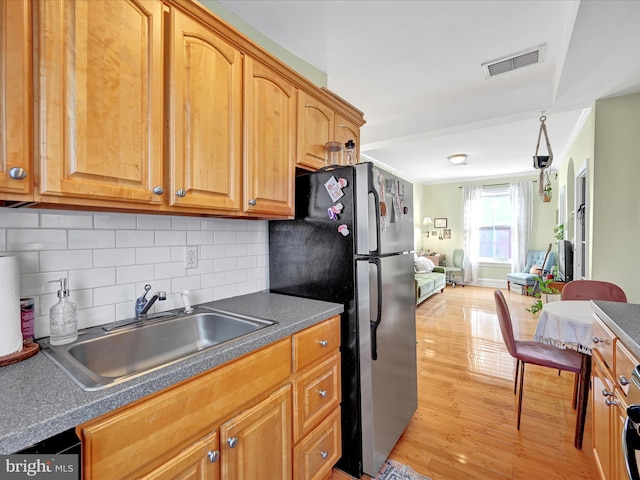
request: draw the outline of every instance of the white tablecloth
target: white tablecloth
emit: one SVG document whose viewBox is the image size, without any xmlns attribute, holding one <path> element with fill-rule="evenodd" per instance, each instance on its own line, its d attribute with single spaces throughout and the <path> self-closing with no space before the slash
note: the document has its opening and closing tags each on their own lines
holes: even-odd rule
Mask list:
<svg viewBox="0 0 640 480">
<path fill-rule="evenodd" d="M 537 328 L 534 337 L 536 341 L 553 345 L 559 348 L 570 348 L 590 355 L 592 346 L 592 332 L 593 312 L 590 301 L 572 300 L 545 303 L 540 313 Z"/>
</svg>

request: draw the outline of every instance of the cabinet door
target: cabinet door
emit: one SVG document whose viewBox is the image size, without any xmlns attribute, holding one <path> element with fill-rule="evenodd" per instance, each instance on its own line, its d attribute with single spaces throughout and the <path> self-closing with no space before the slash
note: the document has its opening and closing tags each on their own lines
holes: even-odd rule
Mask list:
<svg viewBox="0 0 640 480">
<path fill-rule="evenodd" d="M 358 127 L 340 115 L 336 114 L 335 123 L 335 140 L 344 144 L 349 140 L 353 140 L 356 145 L 356 151 L 359 159 L 360 145 L 360 131 Z"/>
<path fill-rule="evenodd" d="M 143 480 L 217 480 L 220 478 L 219 469 L 219 455 L 218 436 L 217 432 L 214 432 L 186 448 L 173 458 L 151 472 L 139 478 Z"/>
<path fill-rule="evenodd" d="M 594 457 L 602 479 L 605 480 L 610 480 L 612 471 L 611 458 L 612 453 L 611 449 L 612 443 L 612 409 L 606 400 L 612 400 L 608 393 L 613 393 L 613 382 L 610 376 L 607 372 L 606 367 L 600 356 L 594 348 L 594 354 L 592 358 L 593 364 L 592 389 L 593 406 L 592 415 Z"/>
<path fill-rule="evenodd" d="M 267 473 L 269 478 L 288 480 L 292 478 L 291 403 L 291 386 L 286 385 L 259 404 L 240 414 L 220 427 L 221 454 L 221 474 L 223 479 L 250 480 L 264 478 Z"/>
<path fill-rule="evenodd" d="M 242 152 L 242 54 L 237 50 L 215 35 L 210 28 L 174 9 L 172 13 L 172 39 L 170 60 L 171 76 L 171 107 L 169 135 L 170 147 L 170 188 L 169 197 L 171 205 L 198 207 L 228 211 L 241 211 Z"/>
<path fill-rule="evenodd" d="M 32 94 L 31 65 L 31 26 L 30 16 L 31 2 L 21 1 L 2 1 L 0 5 L 0 199 L 24 199 L 20 195 L 31 194 L 33 181 L 33 171 L 30 164 L 32 154 L 31 103 Z"/>
<path fill-rule="evenodd" d="M 245 102 L 244 123 L 245 139 L 244 212 L 279 216 L 292 216 L 294 209 L 294 189 L 297 89 L 277 73 L 259 62 L 247 57 L 245 61 Z"/>
<path fill-rule="evenodd" d="M 160 0 L 119 1 L 105 0 L 79 0 L 75 1 L 47 0 L 38 3 L 39 48 L 36 52 L 39 66 L 38 123 L 42 130 L 38 133 L 40 181 L 40 193 L 44 195 L 158 204 L 162 203 L 162 196 L 154 194 L 154 187 L 162 188 L 163 142 L 163 42 L 162 19 L 163 5 Z"/>
<path fill-rule="evenodd" d="M 326 165 L 325 156 L 325 144 L 330 141 L 334 141 L 334 114 L 333 110 L 312 96 L 304 92 L 300 92 L 298 120 L 298 142 L 297 165 L 315 170 L 321 168 Z"/>
<path fill-rule="evenodd" d="M 613 418 L 612 422 L 611 452 L 612 456 L 612 478 L 616 480 L 628 480 L 622 444 L 622 434 L 624 430 L 624 425 L 627 415 L 626 411 L 628 406 L 624 395 L 621 390 L 616 389 L 615 397 L 615 406 L 611 405 Z"/>
</svg>

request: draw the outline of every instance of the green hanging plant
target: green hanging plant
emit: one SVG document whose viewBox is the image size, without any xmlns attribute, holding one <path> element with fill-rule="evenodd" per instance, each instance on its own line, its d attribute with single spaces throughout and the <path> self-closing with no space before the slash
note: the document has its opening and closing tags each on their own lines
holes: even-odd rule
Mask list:
<svg viewBox="0 0 640 480">
<path fill-rule="evenodd" d="M 558 224 L 554 229 L 554 234 L 556 239 L 559 240 L 565 239 L 564 238 L 564 224 Z"/>
<path fill-rule="evenodd" d="M 543 303 L 541 298 L 543 293 L 546 294 L 556 294 L 560 293 L 559 290 L 554 287 L 549 286 L 554 280 L 553 278 L 547 279 L 543 279 L 540 277 L 536 277 L 537 285 L 528 288 L 528 292 L 535 298 L 535 300 L 531 307 L 525 309 L 534 315 L 538 315 L 543 307 Z"/>
</svg>

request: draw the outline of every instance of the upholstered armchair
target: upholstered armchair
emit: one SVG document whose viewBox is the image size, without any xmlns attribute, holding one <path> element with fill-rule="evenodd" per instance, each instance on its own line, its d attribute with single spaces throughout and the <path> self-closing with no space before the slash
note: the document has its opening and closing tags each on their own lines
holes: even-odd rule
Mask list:
<svg viewBox="0 0 640 480">
<path fill-rule="evenodd" d="M 525 294 L 529 295 L 529 288 L 536 285 L 536 278 L 540 276 L 536 273 L 531 273 L 532 267 L 536 266 L 540 267 L 544 261 L 547 250 L 528 250 L 526 258 L 526 264 L 522 272 L 507 274 L 507 284 L 508 290 L 511 290 L 511 283 L 521 286 L 524 290 Z M 550 250 L 547 259 L 543 268 L 543 275 L 550 273 L 556 262 L 556 253 Z"/>
</svg>

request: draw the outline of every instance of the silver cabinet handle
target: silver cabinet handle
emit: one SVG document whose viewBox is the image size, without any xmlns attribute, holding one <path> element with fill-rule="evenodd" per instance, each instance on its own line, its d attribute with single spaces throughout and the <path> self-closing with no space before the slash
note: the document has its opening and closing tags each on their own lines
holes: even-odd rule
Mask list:
<svg viewBox="0 0 640 480">
<path fill-rule="evenodd" d="M 602 342 L 604 343 L 605 342 L 601 339 L 595 336 L 593 337 L 592 338 L 592 342 L 595 344 Z"/>
<path fill-rule="evenodd" d="M 176 191 L 176 195 L 179 197 L 185 197 L 186 195 L 186 191 L 184 189 L 180 189 Z"/>
<path fill-rule="evenodd" d="M 162 186 L 158 185 L 159 186 L 155 186 L 152 191 L 153 191 L 154 194 L 158 195 L 162 195 L 164 192 L 164 190 Z"/>
<path fill-rule="evenodd" d="M 322 398 L 326 398 L 327 394 L 327 391 L 325 390 L 321 390 L 318 392 L 319 394 Z"/>
<path fill-rule="evenodd" d="M 608 406 L 613 406 L 618 405 L 618 402 L 616 400 L 612 400 L 608 398 L 605 400 L 605 404 Z"/>
<path fill-rule="evenodd" d="M 230 448 L 235 448 L 237 444 L 238 438 L 236 437 L 230 437 L 227 441 L 228 444 Z"/>
<path fill-rule="evenodd" d="M 221 453 L 217 450 L 213 451 L 208 451 L 207 455 L 210 463 L 215 463 L 219 458 L 220 454 Z"/>
<path fill-rule="evenodd" d="M 629 384 L 630 383 L 628 379 L 623 375 L 620 375 L 619 377 L 619 381 L 622 386 L 625 386 Z"/>
<path fill-rule="evenodd" d="M 257 203 L 258 202 L 254 199 L 250 199 L 248 202 L 249 205 L 251 206 L 255 206 Z"/>
<path fill-rule="evenodd" d="M 327 347 L 329 342 L 326 340 L 322 340 L 318 343 L 320 343 L 321 347 Z"/>
<path fill-rule="evenodd" d="M 14 167 L 9 170 L 9 176 L 13 179 L 21 180 L 22 179 L 26 178 L 27 174 L 26 170 L 22 168 L 18 167 Z"/>
<path fill-rule="evenodd" d="M 322 459 L 326 460 L 328 457 L 328 452 L 324 451 L 321 451 L 320 454 L 322 458 Z"/>
<path fill-rule="evenodd" d="M 602 396 L 606 397 L 610 397 L 614 394 L 613 393 L 609 391 L 605 388 L 603 388 L 602 391 Z"/>
</svg>

